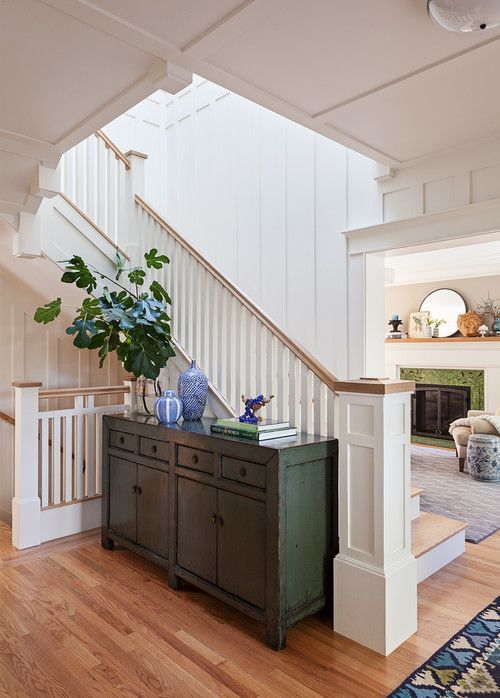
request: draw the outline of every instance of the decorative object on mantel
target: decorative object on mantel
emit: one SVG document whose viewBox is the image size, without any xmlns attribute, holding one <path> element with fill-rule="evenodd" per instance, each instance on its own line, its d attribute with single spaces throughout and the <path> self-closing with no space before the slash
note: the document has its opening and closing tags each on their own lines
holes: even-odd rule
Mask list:
<svg viewBox="0 0 500 698">
<path fill-rule="evenodd" d="M 483 323 L 482 316 L 472 309 L 467 312 L 459 315 L 457 321 L 458 327 L 461 334 L 466 337 L 476 337 L 479 333 L 479 328 Z"/>
<path fill-rule="evenodd" d="M 492 298 L 488 293 L 487 297 L 481 300 L 475 309 L 478 314 L 482 316 L 482 321 L 487 327 L 489 333 L 492 329 L 492 327 L 495 320 L 500 317 L 500 305 L 497 299 Z"/>
<path fill-rule="evenodd" d="M 263 394 L 259 394 L 256 398 L 245 398 L 244 394 L 241 397 L 245 407 L 245 413 L 239 417 L 239 422 L 250 424 L 257 424 L 262 421 L 262 416 L 256 414 L 262 407 L 270 402 L 274 397 L 274 395 L 270 395 L 268 399 L 264 398 Z"/>
<path fill-rule="evenodd" d="M 178 396 L 182 403 L 182 413 L 183 419 L 187 421 L 198 420 L 202 417 L 204 412 L 208 395 L 208 381 L 206 376 L 197 366 L 195 361 L 193 360 L 189 369 L 179 376 L 178 383 Z"/>
<path fill-rule="evenodd" d="M 436 318 L 443 318 L 446 323 L 446 326 L 441 333 L 441 336 L 448 337 L 455 335 L 458 329 L 457 322 L 457 317 L 466 312 L 466 305 L 462 296 L 457 292 L 451 289 L 443 288 L 434 291 L 427 295 L 422 302 L 420 307 L 420 311 L 429 311 L 430 315 Z"/>
<path fill-rule="evenodd" d="M 177 396 L 175 390 L 164 390 L 162 396 L 157 399 L 155 405 L 155 414 L 158 420 L 163 424 L 172 424 L 176 422 L 180 419 L 182 411 L 182 402 Z"/>
<path fill-rule="evenodd" d="M 413 698 L 459 696 L 463 698 L 489 698 L 500 695 L 500 681 L 498 667 L 498 645 L 500 638 L 499 626 L 500 614 L 500 596 L 478 614 L 422 665 L 403 681 L 401 685 L 390 694 L 389 698 Z"/>
<path fill-rule="evenodd" d="M 432 323 L 432 337 L 437 338 L 440 336 L 440 331 L 439 329 L 442 324 L 446 324 L 447 321 L 444 319 L 434 319 Z"/>
<path fill-rule="evenodd" d="M 478 331 L 481 337 L 484 337 L 488 335 L 489 331 L 488 327 L 485 325 L 481 325 L 478 329 Z"/>
<path fill-rule="evenodd" d="M 402 335 L 401 331 L 399 330 L 399 326 L 403 324 L 402 320 L 400 320 L 398 314 L 393 314 L 391 319 L 388 323 L 392 328 L 388 335 L 388 339 L 401 339 Z"/>
<path fill-rule="evenodd" d="M 423 331 L 425 319 L 430 316 L 429 311 L 415 311 L 410 313 L 409 317 L 408 326 L 408 338 L 424 338 L 424 331 Z"/>
<path fill-rule="evenodd" d="M 433 328 L 433 323 L 434 321 L 430 314 L 424 319 L 424 325 L 423 329 L 424 337 L 428 338 L 432 338 Z"/>
<path fill-rule="evenodd" d="M 500 317 L 496 317 L 493 323 L 492 330 L 493 335 L 498 336 L 500 336 Z"/>
</svg>

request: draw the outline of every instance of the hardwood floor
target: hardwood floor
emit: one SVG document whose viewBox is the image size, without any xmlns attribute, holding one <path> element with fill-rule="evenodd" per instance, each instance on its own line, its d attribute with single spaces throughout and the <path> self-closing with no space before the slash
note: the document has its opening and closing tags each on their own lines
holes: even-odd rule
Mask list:
<svg viewBox="0 0 500 698">
<path fill-rule="evenodd" d="M 11 696 L 277 696 L 385 696 L 499 593 L 500 565 L 500 532 L 477 545 L 467 544 L 466 554 L 419 585 L 419 632 L 386 659 L 333 633 L 328 621 L 318 616 L 302 622 L 288 632 L 287 648 L 278 654 L 263 645 L 263 626 L 194 589 L 184 586 L 179 593 L 167 589 L 165 572 L 126 550 L 104 551 L 95 532 L 83 534 L 19 553 L 10 544 L 10 530 L 0 523 L 0 695 Z"/>
</svg>

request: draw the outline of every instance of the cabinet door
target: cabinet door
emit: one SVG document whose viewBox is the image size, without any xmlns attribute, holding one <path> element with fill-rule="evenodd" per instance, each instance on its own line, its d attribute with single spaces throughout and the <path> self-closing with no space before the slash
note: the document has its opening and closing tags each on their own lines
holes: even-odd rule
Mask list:
<svg viewBox="0 0 500 698">
<path fill-rule="evenodd" d="M 177 523 L 177 564 L 190 572 L 212 583 L 216 583 L 217 521 L 217 490 L 213 487 L 193 481 L 179 476 L 177 480 L 178 498 Z"/>
<path fill-rule="evenodd" d="M 217 582 L 218 586 L 261 609 L 265 609 L 265 572 L 266 544 L 265 503 L 220 490 L 218 490 L 218 569 Z"/>
<path fill-rule="evenodd" d="M 164 558 L 168 558 L 168 473 L 141 465 L 137 465 L 137 543 L 147 549 L 159 555 Z"/>
<path fill-rule="evenodd" d="M 136 498 L 137 464 L 115 457 L 110 457 L 109 462 L 109 525 L 111 530 L 123 537 L 135 542 L 136 538 Z"/>
</svg>

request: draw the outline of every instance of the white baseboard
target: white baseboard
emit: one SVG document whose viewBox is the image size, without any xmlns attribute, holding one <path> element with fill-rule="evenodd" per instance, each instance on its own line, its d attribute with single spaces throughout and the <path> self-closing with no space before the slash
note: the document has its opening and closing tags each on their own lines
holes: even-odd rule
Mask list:
<svg viewBox="0 0 500 698">
<path fill-rule="evenodd" d="M 41 541 L 46 542 L 96 528 L 101 527 L 101 512 L 102 502 L 101 498 L 97 498 L 90 500 L 46 510 L 41 512 Z"/>
<path fill-rule="evenodd" d="M 465 552 L 465 530 L 462 530 L 426 553 L 420 556 L 417 560 L 417 583 L 419 583 Z"/>
</svg>

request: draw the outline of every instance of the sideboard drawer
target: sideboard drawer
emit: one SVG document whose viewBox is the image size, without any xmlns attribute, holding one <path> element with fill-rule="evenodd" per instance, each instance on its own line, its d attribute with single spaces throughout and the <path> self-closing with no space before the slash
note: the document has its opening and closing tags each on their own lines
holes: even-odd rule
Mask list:
<svg viewBox="0 0 500 698">
<path fill-rule="evenodd" d="M 131 452 L 135 451 L 135 446 L 136 438 L 134 434 L 113 430 L 109 430 L 109 445 L 112 447 Z"/>
<path fill-rule="evenodd" d="M 139 453 L 143 456 L 168 462 L 170 457 L 170 444 L 167 442 L 141 436 L 139 439 Z"/>
<path fill-rule="evenodd" d="M 182 466 L 207 473 L 213 474 L 214 470 L 214 460 L 213 453 L 183 446 L 179 446 L 178 451 L 178 464 Z"/>
<path fill-rule="evenodd" d="M 248 484 L 262 489 L 266 489 L 266 467 L 250 462 L 222 455 L 221 472 L 222 477 L 228 479 L 238 482 Z"/>
</svg>

